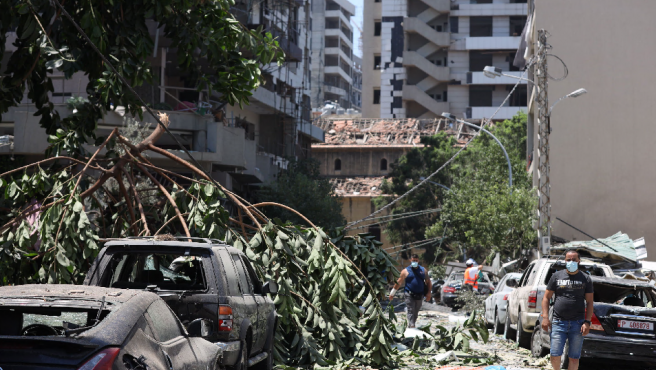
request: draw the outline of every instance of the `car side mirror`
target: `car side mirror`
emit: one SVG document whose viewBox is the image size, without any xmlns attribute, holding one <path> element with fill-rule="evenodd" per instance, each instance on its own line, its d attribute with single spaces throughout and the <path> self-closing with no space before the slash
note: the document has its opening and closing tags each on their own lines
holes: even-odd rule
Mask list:
<svg viewBox="0 0 656 370">
<path fill-rule="evenodd" d="M 187 331 L 190 337 L 206 337 L 210 335 L 211 321 L 207 319 L 198 318 L 189 323 L 187 327 Z"/>
<path fill-rule="evenodd" d="M 506 286 L 513 288 L 517 287 L 518 283 L 516 279 L 510 279 L 506 282 Z"/>
<path fill-rule="evenodd" d="M 436 284 L 438 285 L 442 285 L 446 282 L 442 279 L 438 279 L 440 280 L 437 280 Z"/>
<path fill-rule="evenodd" d="M 276 282 L 272 280 L 270 280 L 263 285 L 262 290 L 263 294 L 269 294 L 276 295 L 278 292 L 278 286 Z"/>
</svg>

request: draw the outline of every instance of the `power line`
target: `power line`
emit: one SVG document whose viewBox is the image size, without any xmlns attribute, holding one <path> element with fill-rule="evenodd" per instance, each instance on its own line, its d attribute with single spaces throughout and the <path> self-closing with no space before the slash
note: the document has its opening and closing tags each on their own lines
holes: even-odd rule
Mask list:
<svg viewBox="0 0 656 370">
<path fill-rule="evenodd" d="M 409 246 L 414 244 L 415 248 L 427 245 L 438 240 L 443 239 L 440 237 L 435 237 L 437 238 L 428 239 L 416 242 L 413 242 L 401 245 L 381 249 L 385 251 Z"/>
<path fill-rule="evenodd" d="M 441 207 L 437 209 L 417 212 L 403 217 L 394 218 L 389 220 L 383 220 L 378 222 L 365 225 L 353 228 L 352 229 L 352 230 L 363 229 L 372 226 L 384 224 L 392 222 L 399 220 L 404 219 L 420 216 L 435 213 L 441 211 Z"/>
<path fill-rule="evenodd" d="M 395 199 L 383 207 L 369 215 L 359 220 L 350 223 L 344 228 L 347 230 L 358 224 L 383 211 L 406 197 L 420 187 L 426 183 L 459 156 L 461 152 L 465 150 L 469 145 L 472 142 L 479 136 L 482 130 L 479 130 L 474 135 L 474 136 L 447 161 L 434 172 L 423 180 L 418 184 L 411 188 L 405 193 Z M 480 128 L 482 129 L 488 121 L 489 123 L 499 111 L 506 103 L 511 96 L 523 80 L 519 79 L 507 96 L 491 117 L 483 121 Z M 520 77 L 523 79 L 526 72 L 529 66 L 528 65 Z"/>
</svg>

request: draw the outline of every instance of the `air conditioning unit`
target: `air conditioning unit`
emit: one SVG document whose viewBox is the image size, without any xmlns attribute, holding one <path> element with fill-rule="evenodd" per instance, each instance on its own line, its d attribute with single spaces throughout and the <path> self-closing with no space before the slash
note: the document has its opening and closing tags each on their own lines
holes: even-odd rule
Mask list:
<svg viewBox="0 0 656 370">
<path fill-rule="evenodd" d="M 541 250 L 543 254 L 548 254 L 549 252 L 550 246 L 551 248 L 550 237 L 548 236 L 542 236 L 540 239 L 540 244 Z"/>
</svg>

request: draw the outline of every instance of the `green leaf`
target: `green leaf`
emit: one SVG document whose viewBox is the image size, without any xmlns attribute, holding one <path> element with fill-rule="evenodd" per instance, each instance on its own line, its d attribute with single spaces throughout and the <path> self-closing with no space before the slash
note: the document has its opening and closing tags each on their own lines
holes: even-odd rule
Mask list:
<svg viewBox="0 0 656 370">
<path fill-rule="evenodd" d="M 63 252 L 62 250 L 58 250 L 56 256 L 57 260 L 60 265 L 64 267 L 68 267 L 70 265 L 70 261 Z"/>
</svg>

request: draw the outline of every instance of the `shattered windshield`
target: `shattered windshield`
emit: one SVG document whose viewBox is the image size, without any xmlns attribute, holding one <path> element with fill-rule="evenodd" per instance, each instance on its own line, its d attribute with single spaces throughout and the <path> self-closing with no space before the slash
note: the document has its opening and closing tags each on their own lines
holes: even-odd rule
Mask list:
<svg viewBox="0 0 656 370">
<path fill-rule="evenodd" d="M 98 316 L 98 309 L 85 309 L 66 307 L 57 308 L 53 307 L 47 307 L 16 305 L 10 304 L 0 309 L 0 331 L 1 335 L 19 336 L 65 336 L 67 330 L 80 331 L 97 324 L 96 317 L 100 323 L 111 311 L 103 309 Z"/>
<path fill-rule="evenodd" d="M 202 256 L 183 256 L 176 254 L 121 252 L 114 254 L 104 275 L 101 284 L 106 287 L 134 289 L 142 289 L 153 285 L 164 290 L 205 290 L 206 286 L 202 263 Z"/>
</svg>

